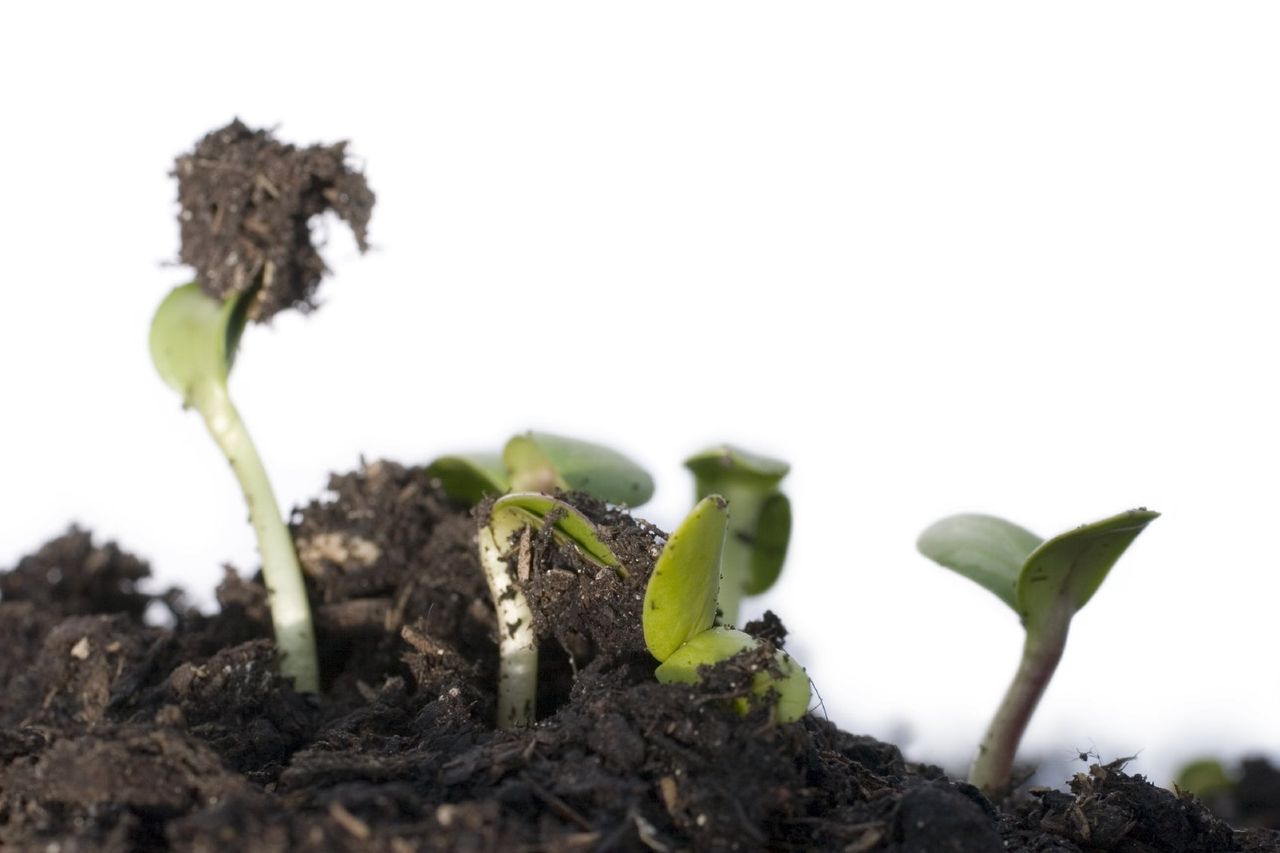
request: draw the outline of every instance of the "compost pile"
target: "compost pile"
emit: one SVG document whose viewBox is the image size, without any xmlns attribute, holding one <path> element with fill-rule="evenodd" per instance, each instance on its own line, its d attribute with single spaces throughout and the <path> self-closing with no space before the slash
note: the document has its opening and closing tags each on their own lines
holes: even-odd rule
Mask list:
<svg viewBox="0 0 1280 853">
<path fill-rule="evenodd" d="M 1000 805 L 931 766 L 906 763 L 897 747 L 836 729 L 819 710 L 781 725 L 766 702 L 739 713 L 761 661 L 740 656 L 718 665 L 697 685 L 658 684 L 640 625 L 644 590 L 667 535 L 651 525 L 582 493 L 557 494 L 588 518 L 626 571 L 604 570 L 544 531 L 532 537 L 529 575 L 521 580 L 541 643 L 536 726 L 495 729 L 499 629 L 477 554 L 478 512 L 451 500 L 425 469 L 381 461 L 332 478 L 328 494 L 292 514 L 290 527 L 316 621 L 322 690 L 303 696 L 280 674 L 262 580 L 227 572 L 212 615 L 185 607 L 180 592 L 151 593 L 144 561 L 75 527 L 0 575 L 0 760 L 0 844 L 13 849 L 49 851 L 577 851 L 778 850 L 933 851 L 1280 851 L 1276 833 L 1234 830 L 1191 797 L 1158 788 L 1114 765 L 1094 765 L 1070 780 L 1070 792 L 1038 788 Z M 177 163 L 184 260 L 196 268 L 205 292 L 222 299 L 253 290 L 248 317 L 263 322 L 284 308 L 310 308 L 324 269 L 310 232 L 313 216 L 330 209 L 351 225 L 362 248 L 374 197 L 339 145 L 295 148 L 236 122 L 210 134 Z M 767 661 L 787 636 L 781 620 L 771 614 L 744 629 L 762 641 L 759 657 Z"/>
</svg>

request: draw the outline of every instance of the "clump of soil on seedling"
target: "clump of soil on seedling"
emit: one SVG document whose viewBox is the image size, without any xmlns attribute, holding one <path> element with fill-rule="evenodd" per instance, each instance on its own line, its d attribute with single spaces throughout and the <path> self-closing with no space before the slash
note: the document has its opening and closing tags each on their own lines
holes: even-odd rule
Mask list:
<svg viewBox="0 0 1280 853">
<path fill-rule="evenodd" d="M 939 769 L 907 763 L 895 747 L 841 731 L 816 714 L 778 727 L 763 703 L 741 716 L 732 700 L 751 697 L 751 676 L 787 634 L 774 615 L 750 626 L 766 642 L 755 654 L 729 660 L 698 685 L 658 684 L 633 626 L 584 617 L 584 608 L 607 608 L 623 623 L 650 572 L 662 531 L 577 495 L 562 496 L 594 520 L 627 565 L 627 579 L 580 564 L 549 540 L 536 546 L 530 580 L 545 655 L 539 725 L 529 730 L 494 730 L 495 625 L 476 554 L 477 517 L 448 500 L 423 470 L 382 462 L 333 478 L 330 493 L 295 514 L 292 527 L 317 613 L 324 675 L 322 693 L 304 698 L 276 673 L 263 588 L 254 580 L 230 576 L 220 590 L 221 610 L 208 616 L 178 608 L 173 628 L 147 626 L 141 616 L 152 598 L 138 588 L 146 566 L 115 546 L 95 546 L 81 530 L 53 542 L 0 577 L 0 630 L 11 665 L 0 670 L 0 843 L 15 849 L 138 850 L 584 850 L 1125 851 L 1279 850 L 1273 832 L 1236 833 L 1197 804 L 1108 765 L 1077 776 L 1068 792 L 1043 790 L 998 810 L 970 786 L 947 779 Z"/>
<path fill-rule="evenodd" d="M 286 308 L 314 309 L 315 291 L 327 269 L 314 244 L 311 219 L 330 210 L 350 226 L 361 251 L 367 250 L 367 228 L 375 198 L 363 175 L 348 163 L 346 142 L 302 148 L 276 140 L 268 130 L 252 130 L 238 120 L 205 136 L 191 152 L 178 157 L 174 170 L 179 189 L 181 244 L 180 261 L 193 267 L 205 293 L 223 300 L 251 289 L 261 280 L 262 288 L 249 308 L 249 319 L 263 322 Z"/>
</svg>

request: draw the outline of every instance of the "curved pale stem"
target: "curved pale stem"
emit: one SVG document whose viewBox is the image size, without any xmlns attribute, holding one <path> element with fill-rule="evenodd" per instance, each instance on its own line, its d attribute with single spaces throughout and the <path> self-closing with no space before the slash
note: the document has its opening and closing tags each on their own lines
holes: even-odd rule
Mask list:
<svg viewBox="0 0 1280 853">
<path fill-rule="evenodd" d="M 504 556 L 506 544 L 499 542 L 492 525 L 482 527 L 478 535 L 480 558 L 497 615 L 500 660 L 499 668 L 497 724 L 499 728 L 523 727 L 532 725 L 535 717 L 538 653 L 532 610 L 526 597 L 517 585 Z"/>
<path fill-rule="evenodd" d="M 280 668 L 300 692 L 316 692 L 319 687 L 317 656 L 312 618 L 294 545 L 270 485 L 267 473 L 252 441 L 223 384 L 210 380 L 200 384 L 190 393 L 189 401 L 202 415 L 211 434 L 229 460 L 243 492 L 258 542 L 277 646 L 282 656 Z"/>
<path fill-rule="evenodd" d="M 1014 679 L 980 745 L 978 754 L 971 768 L 969 781 L 990 797 L 997 797 L 1006 793 L 1009 786 L 1011 770 L 1018 746 L 1033 713 L 1054 673 L 1063 653 L 1074 608 L 1065 595 L 1062 600 L 1033 624 L 1028 624 L 1022 659 Z"/>
</svg>

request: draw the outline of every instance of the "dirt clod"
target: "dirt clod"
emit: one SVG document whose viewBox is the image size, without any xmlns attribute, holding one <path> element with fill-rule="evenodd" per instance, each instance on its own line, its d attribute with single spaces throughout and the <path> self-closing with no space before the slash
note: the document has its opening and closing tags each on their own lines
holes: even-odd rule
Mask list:
<svg viewBox="0 0 1280 853">
<path fill-rule="evenodd" d="M 330 210 L 351 227 L 360 251 L 368 249 L 367 229 L 375 198 L 362 173 L 348 164 L 346 142 L 302 148 L 276 140 L 270 131 L 250 129 L 238 120 L 205 136 L 190 153 L 178 157 L 175 166 L 180 207 L 181 261 L 193 267 L 204 292 L 223 300 L 262 284 L 248 311 L 249 318 L 261 322 L 290 307 L 308 311 L 316 308 L 315 291 L 327 269 L 317 250 L 312 230 L 312 218 Z"/>
</svg>

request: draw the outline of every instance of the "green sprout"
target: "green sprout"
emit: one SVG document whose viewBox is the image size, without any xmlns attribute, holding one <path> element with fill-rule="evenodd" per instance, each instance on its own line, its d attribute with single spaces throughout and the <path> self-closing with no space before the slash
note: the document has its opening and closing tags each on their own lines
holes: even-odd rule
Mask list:
<svg viewBox="0 0 1280 853">
<path fill-rule="evenodd" d="M 479 504 L 485 497 L 501 495 L 509 491 L 511 487 L 509 475 L 502 461 L 501 453 L 471 453 L 450 455 L 439 457 L 427 466 L 426 473 L 429 477 L 439 480 L 447 495 L 455 501 L 468 506 Z"/>
<path fill-rule="evenodd" d="M 956 515 L 938 521 L 922 533 L 917 544 L 922 554 L 988 589 L 1018 613 L 1027 634 L 1018 671 L 984 737 L 970 771 L 969 782 L 994 797 L 1008 790 L 1012 765 L 1021 737 L 1063 654 L 1071 619 L 1091 598 L 1121 555 L 1158 513 L 1139 508 L 1074 529 L 1045 541 L 1017 525 L 996 517 L 973 514 Z"/>
<path fill-rule="evenodd" d="M 643 607 L 643 631 L 647 648 L 660 663 L 654 674 L 662 683 L 696 683 L 699 679 L 699 669 L 759 647 L 761 642 L 744 632 L 714 624 L 718 603 L 721 563 L 729 521 L 725 499 L 715 494 L 701 500 L 666 542 L 647 585 Z M 806 713 L 810 696 L 809 680 L 804 670 L 782 651 L 777 651 L 771 668 L 753 675 L 752 690 L 757 696 L 776 696 L 775 716 L 779 722 L 793 722 Z"/>
<path fill-rule="evenodd" d="M 721 621 L 726 624 L 737 624 L 743 596 L 761 594 L 775 583 L 783 567 L 791 531 L 791 508 L 789 499 L 777 487 L 791 468 L 786 462 L 750 453 L 729 445 L 719 445 L 687 459 L 685 465 L 695 476 L 696 498 L 700 500 L 714 494 L 722 495 L 729 503 L 729 528 L 723 556 L 723 576 L 720 592 Z"/>
<path fill-rule="evenodd" d="M 499 654 L 498 706 L 497 723 L 500 728 L 532 726 L 535 716 L 538 658 L 537 638 L 532 609 L 520 585 L 528 580 L 532 568 L 531 531 L 550 525 L 552 535 L 558 542 L 576 547 L 584 558 L 595 565 L 614 569 L 621 577 L 626 574 L 617 557 L 599 538 L 595 527 L 587 518 L 563 501 L 538 493 L 511 493 L 495 501 L 479 533 L 479 555 L 497 615 Z M 508 561 L 514 547 L 518 550 L 514 572 Z"/>
<path fill-rule="evenodd" d="M 1189 792 L 1204 801 L 1229 791 L 1236 785 L 1220 761 L 1214 758 L 1200 758 L 1191 761 L 1181 767 L 1178 772 L 1174 783 L 1176 790 Z"/>
<path fill-rule="evenodd" d="M 175 288 L 157 308 L 150 331 L 150 346 L 153 362 L 162 379 L 182 396 L 184 408 L 195 408 L 230 463 L 243 492 L 258 542 L 282 673 L 292 679 L 299 692 L 316 692 L 319 684 L 315 638 L 311 614 L 294 545 L 275 498 L 265 468 L 228 393 L 228 378 L 246 320 L 248 305 L 257 291 L 251 290 L 222 302 L 203 293 L 195 282 Z"/>
<path fill-rule="evenodd" d="M 556 490 L 586 492 L 615 505 L 640 506 L 652 497 L 655 485 L 649 474 L 623 454 L 602 445 L 540 432 L 530 431 L 510 438 L 501 454 L 487 453 L 458 454 L 441 457 L 427 467 L 428 475 L 438 479 L 449 496 L 464 504 L 477 504 L 485 495 L 502 494 L 508 491 L 550 493 Z"/>
</svg>

